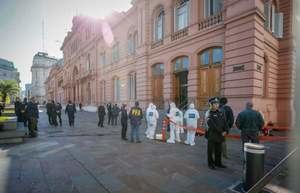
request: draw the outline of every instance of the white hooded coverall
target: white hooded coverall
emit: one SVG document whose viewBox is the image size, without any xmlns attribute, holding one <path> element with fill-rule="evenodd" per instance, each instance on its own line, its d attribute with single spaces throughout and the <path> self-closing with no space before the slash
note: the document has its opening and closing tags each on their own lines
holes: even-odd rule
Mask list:
<svg viewBox="0 0 300 193">
<path fill-rule="evenodd" d="M 156 110 L 156 106 L 152 104 L 147 110 L 146 114 L 147 124 L 147 138 L 152 139 L 154 139 L 154 136 L 157 124 L 157 120 L 159 117 L 158 111 Z"/>
<path fill-rule="evenodd" d="M 153 103 L 149 103 L 148 108 L 146 110 L 146 115 L 147 127 L 145 133 L 146 136 L 148 136 L 149 132 L 149 123 L 147 115 L 148 115 L 148 111 L 151 109 L 154 104 Z"/>
<path fill-rule="evenodd" d="M 195 145 L 195 142 L 194 142 L 196 130 L 192 130 L 197 128 L 197 120 L 200 118 L 199 113 L 195 108 L 194 104 L 190 104 L 188 110 L 185 112 L 184 117 L 186 119 L 187 133 L 187 138 L 185 142 L 185 144 L 191 145 L 191 146 Z"/>
<path fill-rule="evenodd" d="M 180 125 L 184 124 L 183 123 L 183 113 L 176 107 L 175 103 L 171 103 L 170 106 L 170 111 L 168 115 L 170 119 L 172 122 L 170 124 L 170 137 L 167 141 L 167 143 L 175 143 L 175 139 L 178 142 L 180 142 L 180 135 L 181 127 L 176 126 L 175 124 Z M 172 123 L 173 122 L 175 123 Z"/>
</svg>

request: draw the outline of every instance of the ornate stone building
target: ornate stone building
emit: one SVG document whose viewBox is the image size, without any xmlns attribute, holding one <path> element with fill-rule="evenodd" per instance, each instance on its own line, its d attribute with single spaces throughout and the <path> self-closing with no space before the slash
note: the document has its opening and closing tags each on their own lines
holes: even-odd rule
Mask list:
<svg viewBox="0 0 300 193">
<path fill-rule="evenodd" d="M 46 97 L 45 81 L 49 74 L 51 68 L 57 61 L 57 59 L 53 57 L 48 56 L 48 54 L 43 52 L 39 52 L 33 57 L 33 61 L 31 69 L 32 75 L 32 79 L 31 86 L 30 91 L 31 89 L 31 96 L 37 97 L 36 98 L 39 103 L 43 103 L 46 100 L 45 95 Z"/>
<path fill-rule="evenodd" d="M 21 82 L 20 79 L 20 75 L 18 71 L 15 67 L 13 62 L 0 58 L 0 80 L 14 80 L 19 84 Z"/>
<path fill-rule="evenodd" d="M 65 101 L 69 99 L 77 103 L 81 102 L 85 105 L 96 105 L 102 102 L 125 103 L 132 105 L 135 100 L 139 100 L 144 108 L 148 102 L 152 101 L 160 107 L 166 107 L 170 101 L 175 101 L 180 107 L 184 106 L 189 102 L 194 102 L 200 110 L 205 110 L 207 106 L 207 98 L 214 96 L 226 96 L 236 113 L 243 109 L 246 101 L 253 101 L 256 108 L 264 114 L 266 121 L 272 121 L 281 125 L 288 125 L 292 119 L 293 107 L 291 106 L 293 98 L 294 62 L 293 27 L 293 0 L 287 0 L 150 0 L 135 0 L 128 11 L 114 14 L 102 21 L 81 16 L 74 17 L 72 30 L 68 34 L 61 48 L 64 55 L 64 66 L 58 74 L 63 73 L 63 88 Z"/>
</svg>

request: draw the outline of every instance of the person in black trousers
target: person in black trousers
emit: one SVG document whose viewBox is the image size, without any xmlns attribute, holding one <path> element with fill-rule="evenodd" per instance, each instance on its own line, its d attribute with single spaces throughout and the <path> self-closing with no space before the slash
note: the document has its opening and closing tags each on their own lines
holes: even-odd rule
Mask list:
<svg viewBox="0 0 300 193">
<path fill-rule="evenodd" d="M 61 115 L 62 107 L 60 103 L 57 103 L 56 106 L 56 113 L 59 120 L 60 126 L 62 126 L 62 122 Z"/>
<path fill-rule="evenodd" d="M 123 104 L 121 110 L 121 123 L 122 129 L 121 138 L 124 140 L 128 140 L 126 136 L 128 123 L 128 115 L 126 107 L 126 104 Z"/>
<path fill-rule="evenodd" d="M 69 121 L 69 125 L 70 127 L 74 127 L 74 123 L 76 110 L 75 104 L 74 104 L 69 100 L 65 110 L 65 114 L 69 115 L 68 116 Z"/>
<path fill-rule="evenodd" d="M 112 108 L 112 125 L 115 125 L 116 127 L 118 118 L 120 110 L 120 109 L 117 105 L 116 103 Z"/>
<path fill-rule="evenodd" d="M 103 125 L 105 114 L 106 114 L 104 105 L 101 104 L 98 108 L 98 119 L 99 117 L 98 127 L 105 127 Z"/>
<path fill-rule="evenodd" d="M 207 141 L 208 139 L 207 150 L 208 164 L 209 168 L 215 170 L 215 167 L 226 168 L 226 166 L 222 164 L 222 144 L 224 141 L 225 136 L 228 131 L 228 127 L 227 125 L 225 116 L 223 112 L 219 110 L 219 101 L 217 98 L 213 98 L 209 100 L 209 103 L 211 107 L 207 120 L 208 129 L 206 135 Z"/>
<path fill-rule="evenodd" d="M 107 106 L 108 120 L 108 124 L 109 126 L 111 122 L 112 124 L 112 107 L 111 103 L 108 103 Z"/>
</svg>

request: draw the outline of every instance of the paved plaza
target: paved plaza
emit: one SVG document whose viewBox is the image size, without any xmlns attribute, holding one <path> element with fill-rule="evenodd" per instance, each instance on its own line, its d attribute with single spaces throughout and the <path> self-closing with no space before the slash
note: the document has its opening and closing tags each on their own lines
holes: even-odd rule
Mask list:
<svg viewBox="0 0 300 193">
<path fill-rule="evenodd" d="M 66 118 L 63 114 L 63 127 L 56 128 L 48 126 L 46 114 L 41 111 L 39 122 L 39 138 L 27 138 L 24 144 L 0 146 L 0 193 L 122 193 L 222 193 L 230 186 L 242 178 L 242 167 L 240 145 L 240 140 L 228 140 L 229 159 L 224 160 L 224 164 L 229 167 L 225 169 L 210 170 L 207 166 L 206 147 L 206 140 L 202 137 L 196 137 L 196 146 L 191 147 L 183 144 L 168 144 L 157 141 L 148 140 L 144 138 L 145 125 L 141 129 L 142 144 L 132 143 L 121 140 L 120 134 L 121 130 L 120 125 L 116 127 L 108 126 L 101 128 L 97 128 L 97 113 L 81 112 L 76 113 L 75 128 L 68 128 Z M 266 170 L 269 170 L 286 155 L 286 142 L 265 142 L 267 148 L 266 159 Z"/>
</svg>

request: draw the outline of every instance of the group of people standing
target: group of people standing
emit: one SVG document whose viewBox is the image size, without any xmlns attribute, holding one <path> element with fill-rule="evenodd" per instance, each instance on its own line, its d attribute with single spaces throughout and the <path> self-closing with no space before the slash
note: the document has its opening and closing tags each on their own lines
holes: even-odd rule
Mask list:
<svg viewBox="0 0 300 193">
<path fill-rule="evenodd" d="M 48 121 L 50 125 L 57 127 L 58 126 L 58 122 L 62 127 L 62 117 L 61 119 L 62 106 L 59 102 L 55 103 L 55 101 L 51 100 L 50 99 L 46 105 L 46 112 L 48 116 Z M 69 124 L 70 127 L 74 127 L 74 123 L 76 110 L 76 106 L 70 101 L 69 100 L 67 106 L 66 104 L 65 112 L 68 116 Z"/>
<path fill-rule="evenodd" d="M 27 98 L 24 98 L 23 102 L 20 101 L 20 98 L 16 98 L 15 104 L 15 113 L 17 117 L 17 122 L 19 123 L 23 123 L 24 125 L 24 127 L 28 127 L 29 135 L 32 137 L 36 137 L 37 135 L 37 125 L 39 117 L 39 114 L 38 105 L 36 102 L 34 97 L 31 97 L 29 101 L 30 102 L 27 102 Z"/>
</svg>

